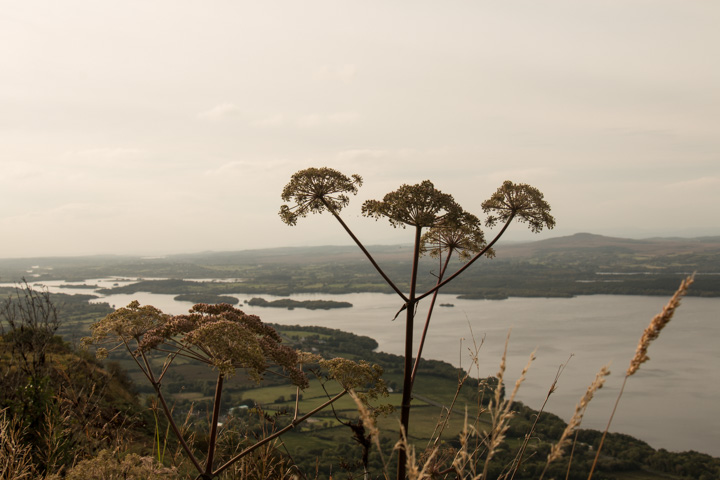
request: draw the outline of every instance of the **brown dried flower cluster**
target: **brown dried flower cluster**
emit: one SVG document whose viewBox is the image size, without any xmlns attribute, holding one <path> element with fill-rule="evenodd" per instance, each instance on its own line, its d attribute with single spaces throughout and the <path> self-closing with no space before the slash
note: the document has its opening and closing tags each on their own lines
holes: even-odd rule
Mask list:
<svg viewBox="0 0 720 480">
<path fill-rule="evenodd" d="M 427 231 L 421 238 L 421 253 L 428 253 L 433 257 L 438 257 L 443 254 L 449 255 L 456 252 L 461 260 L 467 260 L 484 249 L 486 245 L 484 234 L 480 227 L 481 223 L 477 217 L 468 213 L 463 213 L 461 221 L 457 222 L 441 222 Z M 489 249 L 485 256 L 490 258 L 494 256 L 493 250 Z"/>
<path fill-rule="evenodd" d="M 305 388 L 309 382 L 298 366 L 298 356 L 294 349 L 281 344 L 282 340 L 274 328 L 262 323 L 259 317 L 247 314 L 228 304 L 209 305 L 205 304 L 195 304 L 187 315 L 170 316 L 151 306 L 141 306 L 135 301 L 126 307 L 119 309 L 92 326 L 93 336 L 83 340 L 85 344 L 106 342 L 110 333 L 114 334 L 114 342 L 128 346 L 131 341 L 137 342 L 136 355 L 153 350 L 163 351 L 193 359 L 210 365 L 226 376 L 234 375 L 236 368 L 244 368 L 252 378 L 258 381 L 270 362 L 282 367 L 295 385 Z M 99 348 L 98 353 L 102 355 L 103 351 Z"/>
<path fill-rule="evenodd" d="M 170 316 L 150 305 L 141 306 L 138 301 L 132 301 L 127 307 L 123 307 L 108 315 L 98 322 L 91 325 L 91 336 L 83 338 L 80 343 L 86 348 L 92 344 L 111 343 L 115 346 L 125 344 L 134 341 L 138 344 L 148 331 L 158 328 L 167 322 Z M 107 349 L 101 348 L 98 351 L 98 357 L 102 358 L 107 355 Z"/>
<path fill-rule="evenodd" d="M 673 296 L 660 313 L 653 318 L 640 339 L 635 355 L 631 361 L 626 373 L 627 377 L 633 375 L 639 368 L 641 364 L 649 360 L 647 353 L 650 344 L 653 340 L 657 339 L 661 331 L 670 321 L 685 294 L 690 286 L 694 281 L 694 274 L 683 280 L 680 286 Z"/>
<path fill-rule="evenodd" d="M 506 222 L 512 218 L 528 223 L 530 230 L 536 233 L 546 227 L 551 230 L 555 225 L 554 217 L 550 213 L 550 207 L 539 190 L 527 184 L 516 184 L 510 181 L 505 181 L 490 198 L 482 204 L 483 212 L 493 212 L 486 220 L 486 225 L 491 227 L 500 222 Z"/>
<path fill-rule="evenodd" d="M 357 362 L 339 357 L 331 359 L 319 361 L 320 366 L 328 370 L 329 374 L 328 376 L 336 381 L 346 390 L 353 390 L 358 398 L 364 401 L 375 398 L 379 395 L 388 396 L 387 386 L 382 378 L 383 368 L 376 364 L 372 365 L 363 360 Z"/>
<path fill-rule="evenodd" d="M 374 200 L 367 200 L 362 207 L 362 215 L 374 218 L 387 217 L 392 226 L 403 228 L 407 225 L 424 228 L 429 228 L 440 224 L 443 220 L 455 223 L 459 223 L 460 218 L 464 212 L 451 195 L 443 193 L 435 188 L 432 182 L 425 180 L 419 184 L 413 185 L 403 185 L 395 191 L 385 195 L 382 201 Z"/>
<path fill-rule="evenodd" d="M 295 203 L 291 206 L 282 204 L 279 214 L 283 222 L 289 225 L 295 225 L 299 217 L 305 217 L 310 213 L 320 213 L 325 210 L 330 210 L 336 214 L 349 203 L 348 193 L 355 195 L 362 184 L 362 178 L 355 174 L 348 177 L 333 169 L 324 167 L 322 168 L 310 168 L 296 172 L 291 178 L 290 182 L 284 187 L 281 196 L 283 201 Z"/>
</svg>

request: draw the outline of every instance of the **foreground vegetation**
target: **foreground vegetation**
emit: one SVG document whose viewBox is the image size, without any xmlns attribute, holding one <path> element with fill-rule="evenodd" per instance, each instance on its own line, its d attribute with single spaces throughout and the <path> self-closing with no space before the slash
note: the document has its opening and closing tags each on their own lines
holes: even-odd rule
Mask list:
<svg viewBox="0 0 720 480">
<path fill-rule="evenodd" d="M 137 370 L 131 370 L 134 361 L 115 351 L 102 363 L 58 337 L 53 335 L 32 369 L 18 356 L 17 335 L 5 322 L 1 345 L 2 411 L 0 418 L 2 444 L 15 446 L 16 457 L 3 457 L 3 478 L 41 478 L 92 478 L 92 472 L 130 472 L 130 478 L 187 478 L 192 468 L 162 414 L 154 390 Z M 285 474 L 308 478 L 363 478 L 363 446 L 352 438 L 360 417 L 356 403 L 345 396 L 333 408 L 288 431 L 266 449 L 259 451 L 222 478 L 282 478 Z M 428 360 L 421 364 L 413 400 L 414 430 L 408 441 L 419 453 L 435 443 L 440 447 L 433 468 L 438 479 L 440 466 L 478 438 L 464 433 L 466 415 L 477 432 L 490 432 L 494 423 L 488 406 L 498 380 L 472 377 L 446 363 Z M 313 378 L 300 396 L 287 380 L 268 372 L 259 384 L 240 372 L 226 384 L 220 412 L 217 455 L 226 455 L 288 425 L 296 404 L 303 413 L 333 393 L 323 376 Z M 595 478 L 638 479 L 708 479 L 720 476 L 720 460 L 694 452 L 676 453 L 653 449 L 644 442 L 622 434 L 608 434 Z M 569 425 L 554 415 L 512 401 L 508 408 L 514 413 L 505 432 L 504 447 L 495 452 L 487 478 L 501 478 L 514 461 L 529 431 L 533 432 L 516 478 L 538 479 L 553 448 Z M 285 344 L 327 358 L 363 359 L 381 367 L 390 394 L 380 402 L 399 407 L 402 382 L 402 357 L 374 351 L 378 344 L 372 339 L 322 327 L 275 326 Z M 167 372 L 162 388 L 171 400 L 172 415 L 179 420 L 197 456 L 204 450 L 215 391 L 214 373 L 198 363 L 183 361 L 181 368 Z M 550 465 L 545 478 L 564 478 L 572 457 L 571 478 L 586 478 L 603 432 L 578 429 L 573 450 Z M 377 416 L 378 438 L 370 451 L 367 464 L 372 478 L 383 478 L 382 471 L 394 471 L 397 456 L 392 453 L 399 431 L 396 413 Z M 64 329 L 62 322 L 86 326 L 104 316 L 96 310 L 108 306 L 79 303 L 66 311 L 59 310 L 56 333 Z M 435 432 L 439 420 L 449 422 L 440 435 Z M 158 368 L 164 364 L 164 355 L 151 360 Z M 51 299 L 67 303 L 65 296 L 53 295 Z M 418 453 L 416 460 L 422 464 L 429 458 Z M 502 389 L 503 401 L 510 392 Z"/>
</svg>

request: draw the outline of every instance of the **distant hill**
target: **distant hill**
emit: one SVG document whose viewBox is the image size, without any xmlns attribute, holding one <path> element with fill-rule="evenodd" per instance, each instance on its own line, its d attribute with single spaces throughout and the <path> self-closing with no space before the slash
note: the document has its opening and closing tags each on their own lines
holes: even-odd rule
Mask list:
<svg viewBox="0 0 720 480">
<path fill-rule="evenodd" d="M 557 252 L 583 251 L 604 252 L 632 252 L 651 256 L 674 255 L 693 253 L 712 253 L 720 255 L 720 236 L 689 238 L 673 237 L 669 238 L 659 237 L 644 239 L 631 239 L 605 236 L 588 233 L 578 233 L 573 235 L 553 238 L 530 242 L 506 244 L 497 247 L 498 258 L 511 258 L 528 257 Z"/>
<path fill-rule="evenodd" d="M 43 256 L 14 259 L 0 259 L 0 273 L 7 268 L 28 268 L 32 265 L 50 265 L 69 266 L 87 264 L 162 264 L 167 262 L 252 264 L 265 263 L 312 263 L 334 261 L 364 261 L 364 255 L 353 245 L 342 246 L 332 245 L 292 247 L 215 252 L 211 251 L 150 257 L 136 256 L 101 255 L 66 257 L 49 257 Z M 573 235 L 528 242 L 510 243 L 500 241 L 496 247 L 498 258 L 525 257 L 559 251 L 570 251 L 579 250 L 639 252 L 648 255 L 668 255 L 694 252 L 699 253 L 720 253 L 720 236 L 711 236 L 691 238 L 671 237 L 658 237 L 642 239 L 611 237 L 588 233 L 578 233 Z M 411 247 L 408 243 L 398 245 L 369 245 L 369 249 L 378 260 L 404 260 Z"/>
<path fill-rule="evenodd" d="M 697 271 L 698 277 L 690 295 L 720 296 L 720 237 L 631 239 L 579 233 L 574 235 L 523 243 L 501 242 L 495 246 L 496 258 L 483 259 L 442 290 L 475 298 L 506 298 L 510 296 L 566 297 L 589 294 L 669 295 L 673 293 L 681 276 Z M 155 257 L 103 256 L 13 259 L 0 260 L 0 282 L 18 281 L 24 277 L 31 281 L 63 280 L 84 282 L 89 279 L 113 276 L 126 278 L 169 279 L 162 282 L 145 281 L 127 289 L 139 288 L 158 293 L 218 295 L 236 293 L 289 295 L 299 293 L 387 292 L 391 291 L 356 246 L 315 246 L 248 250 L 231 252 L 206 252 Z M 411 245 L 372 245 L 367 248 L 400 289 L 407 288 Z M 437 260 L 425 256 L 420 267 L 420 288 L 429 288 L 436 282 Z M 208 284 L 208 279 L 224 279 L 222 284 Z M 198 280 L 175 285 L 181 279 Z"/>
</svg>

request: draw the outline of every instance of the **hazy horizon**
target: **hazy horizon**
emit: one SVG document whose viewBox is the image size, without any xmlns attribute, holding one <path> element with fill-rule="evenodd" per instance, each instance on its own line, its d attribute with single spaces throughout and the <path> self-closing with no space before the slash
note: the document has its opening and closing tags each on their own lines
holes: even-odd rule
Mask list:
<svg viewBox="0 0 720 480">
<path fill-rule="evenodd" d="M 354 248 L 355 244 L 350 242 L 339 244 L 317 244 L 295 245 L 283 245 L 267 247 L 244 248 L 220 250 L 202 250 L 167 253 L 158 252 L 150 253 L 146 252 L 128 253 L 103 252 L 97 253 L 73 255 L 56 255 L 10 256 L 0 256 L 0 260 L 13 260 L 49 258 L 98 257 L 124 256 L 150 259 L 155 258 L 161 259 L 170 256 L 195 255 L 252 251 L 274 250 L 298 248 L 347 247 Z M 550 234 L 542 237 L 522 239 L 503 238 L 498 244 L 497 248 L 502 249 L 503 244 L 515 245 L 536 242 L 543 240 L 571 237 L 575 235 L 599 235 L 589 232 L 577 232 L 569 235 L 556 235 Z M 600 235 L 607 238 L 616 238 L 630 240 L 701 240 L 705 238 L 720 239 L 720 235 L 677 236 L 630 237 L 626 236 Z M 413 243 L 407 242 L 399 243 L 371 243 L 364 245 L 371 249 L 375 247 L 385 247 L 404 246 L 411 248 Z"/>
<path fill-rule="evenodd" d="M 350 244 L 343 230 L 327 215 L 307 217 L 292 229 L 279 220 L 280 191 L 296 170 L 325 166 L 364 177 L 365 184 L 342 215 L 366 244 L 410 243 L 409 233 L 360 216 L 360 204 L 400 187 L 427 179 L 481 218 L 480 204 L 505 180 L 532 184 L 543 192 L 557 221 L 557 229 L 532 236 L 523 224 L 514 225 L 507 234 L 508 241 L 538 240 L 582 232 L 629 238 L 720 236 L 717 208 L 720 203 L 720 62 L 716 62 L 720 40 L 720 3 L 630 0 L 480 2 L 342 3 L 327 1 L 258 3 L 157 1 L 95 2 L 88 0 L 9 0 L 0 17 L 0 66 L 0 259 L 107 254 L 157 255 L 279 247 Z"/>
</svg>

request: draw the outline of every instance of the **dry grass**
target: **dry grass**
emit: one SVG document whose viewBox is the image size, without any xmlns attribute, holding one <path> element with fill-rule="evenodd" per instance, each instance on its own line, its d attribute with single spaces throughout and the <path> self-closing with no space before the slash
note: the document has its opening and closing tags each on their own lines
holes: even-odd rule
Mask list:
<svg viewBox="0 0 720 480">
<path fill-rule="evenodd" d="M 570 444 L 570 436 L 581 424 L 585 412 L 596 391 L 602 388 L 606 378 L 610 373 L 608 366 L 601 367 L 594 380 L 587 389 L 580 401 L 576 406 L 574 413 L 563 432 L 558 442 L 552 447 L 546 463 L 545 469 L 540 477 L 543 478 L 549 465 L 560 458 L 563 454 L 564 448 Z"/>
<path fill-rule="evenodd" d="M 694 274 L 682 280 L 680 286 L 673 296 L 660 313 L 655 316 L 645 330 L 638 344 L 635 355 L 631 361 L 626 373 L 626 377 L 633 375 L 639 368 L 641 364 L 649 360 L 647 353 L 649 347 L 652 342 L 659 337 L 661 330 L 669 323 L 680 304 L 681 299 L 686 295 L 688 289 L 694 281 Z"/>
<path fill-rule="evenodd" d="M 34 478 L 35 470 L 32 460 L 31 446 L 23 443 L 24 430 L 21 420 L 14 416 L 10 418 L 7 413 L 7 408 L 0 411 L 0 479 L 10 479 L 21 480 Z"/>
</svg>

